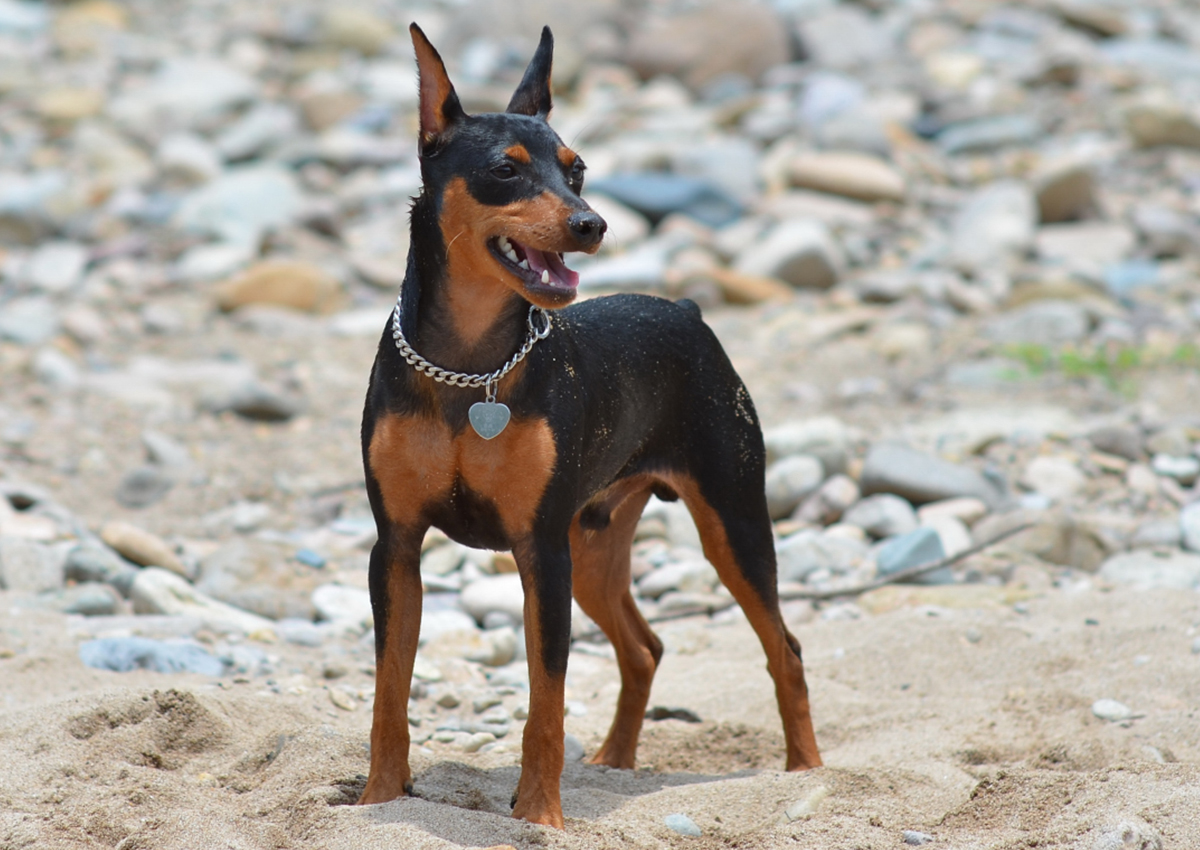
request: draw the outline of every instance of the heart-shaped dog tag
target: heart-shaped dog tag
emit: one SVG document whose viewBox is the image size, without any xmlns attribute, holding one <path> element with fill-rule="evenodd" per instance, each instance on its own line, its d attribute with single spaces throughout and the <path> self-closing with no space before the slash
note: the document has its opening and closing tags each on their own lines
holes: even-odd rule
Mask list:
<svg viewBox="0 0 1200 850">
<path fill-rule="evenodd" d="M 506 427 L 510 420 L 511 412 L 506 404 L 486 401 L 473 404 L 469 409 L 469 420 L 472 427 L 479 436 L 486 440 L 491 440 L 501 433 Z"/>
</svg>

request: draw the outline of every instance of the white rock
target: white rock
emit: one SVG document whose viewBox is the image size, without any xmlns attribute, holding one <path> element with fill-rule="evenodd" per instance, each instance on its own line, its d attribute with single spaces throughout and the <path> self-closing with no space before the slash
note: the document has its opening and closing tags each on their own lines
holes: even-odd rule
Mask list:
<svg viewBox="0 0 1200 850">
<path fill-rule="evenodd" d="M 483 576 L 467 585 L 462 591 L 460 603 L 465 611 L 478 622 L 482 622 L 489 612 L 498 612 L 508 615 L 514 623 L 522 623 L 524 615 L 524 598 L 520 575 L 511 573 L 492 576 Z"/>
<path fill-rule="evenodd" d="M 844 471 L 849 443 L 849 436 L 846 426 L 837 417 L 824 416 L 792 421 L 766 430 L 763 435 L 769 464 L 790 455 L 805 454 L 812 455 L 821 460 L 826 471 L 831 473 Z"/>
<path fill-rule="evenodd" d="M 786 457 L 772 464 L 766 471 L 765 488 L 769 513 L 772 519 L 781 519 L 791 514 L 802 501 L 820 486 L 824 478 L 824 469 L 820 460 L 810 455 L 800 454 Z"/>
<path fill-rule="evenodd" d="M 238 161 L 260 153 L 265 149 L 295 136 L 300 128 L 300 119 L 295 109 L 287 104 L 275 102 L 264 102 L 256 105 L 219 134 L 215 142 L 217 151 L 227 160 Z"/>
<path fill-rule="evenodd" d="M 1031 190 L 1023 184 L 1013 181 L 999 181 L 983 188 L 968 198 L 953 220 L 949 261 L 955 267 L 967 272 L 984 271 L 1004 266 L 1023 255 L 1032 245 L 1038 214 L 1036 201 Z"/>
<path fill-rule="evenodd" d="M 952 515 L 934 515 L 930 520 L 921 519 L 921 526 L 933 528 L 937 533 L 940 539 L 945 556 L 953 556 L 970 548 L 973 544 L 971 533 L 967 526 L 959 519 Z"/>
<path fill-rule="evenodd" d="M 474 635 L 479 631 L 473 618 L 464 612 L 451 610 L 422 612 L 419 643 L 423 645 L 447 635 L 464 633 Z"/>
<path fill-rule="evenodd" d="M 825 225 L 814 220 L 787 220 L 774 227 L 763 240 L 752 245 L 738 256 L 734 264 L 735 270 L 746 275 L 775 278 L 800 288 L 828 289 L 838 281 L 846 264 L 841 249 Z"/>
<path fill-rule="evenodd" d="M 1180 526 L 1182 534 L 1184 548 L 1194 552 L 1200 552 L 1200 502 L 1193 502 L 1183 508 L 1180 514 Z"/>
<path fill-rule="evenodd" d="M 56 241 L 42 244 L 34 252 L 27 262 L 24 276 L 30 285 L 45 292 L 56 293 L 66 292 L 76 287 L 80 281 L 89 259 L 89 252 L 86 246 L 79 243 L 66 241 Z"/>
<path fill-rule="evenodd" d="M 1118 584 L 1127 585 L 1136 589 L 1167 588 L 1185 590 L 1190 590 L 1200 587 L 1200 555 L 1174 551 L 1160 553 L 1155 550 L 1142 549 L 1115 555 L 1104 561 L 1098 572 L 1101 577 Z"/>
<path fill-rule="evenodd" d="M 223 170 L 223 163 L 220 155 L 212 144 L 197 134 L 188 132 L 168 134 L 160 143 L 156 152 L 156 158 L 160 172 L 166 177 L 176 179 L 189 184 L 205 183 L 219 176 Z"/>
<path fill-rule="evenodd" d="M 867 201 L 902 201 L 906 193 L 905 177 L 895 168 L 878 157 L 856 152 L 801 152 L 789 162 L 789 174 L 792 184 L 796 186 Z"/>
<path fill-rule="evenodd" d="M 670 562 L 650 572 L 637 583 L 638 594 L 643 597 L 656 599 L 668 591 L 679 590 L 691 592 L 710 592 L 718 581 L 716 570 L 707 561 L 699 559 L 691 559 L 684 561 Z"/>
<path fill-rule="evenodd" d="M 875 538 L 889 537 L 910 532 L 917 528 L 916 512 L 908 501 L 893 494 L 877 494 L 863 499 L 846 511 L 841 521 L 859 527 Z"/>
<path fill-rule="evenodd" d="M 153 128 L 184 129 L 194 127 L 254 98 L 260 86 L 253 78 L 216 59 L 209 57 L 176 57 L 163 62 L 156 74 L 146 86 L 134 89 L 113 99 L 109 106 L 109 115 L 126 127 L 139 132 Z"/>
<path fill-rule="evenodd" d="M 929 524 L 942 517 L 952 517 L 959 520 L 969 526 L 981 519 L 988 513 L 988 506 L 982 500 L 968 497 L 939 500 L 922 506 L 917 511 L 919 521 L 923 524 Z"/>
<path fill-rule="evenodd" d="M 312 601 L 320 619 L 338 623 L 352 624 L 358 627 L 370 625 L 373 621 L 373 611 L 371 607 L 369 591 L 363 589 L 333 584 L 326 584 L 315 588 L 312 594 Z"/>
<path fill-rule="evenodd" d="M 222 280 L 231 277 L 252 261 L 256 255 L 254 247 L 248 244 L 233 244 L 220 242 L 218 243 L 197 245 L 185 251 L 176 262 L 172 269 L 172 277 L 183 283 L 197 283 Z"/>
<path fill-rule="evenodd" d="M 1177 456 L 1159 453 L 1152 458 L 1151 467 L 1156 474 L 1171 478 L 1186 486 L 1192 485 L 1200 475 L 1200 459 L 1190 456 Z"/>
<path fill-rule="evenodd" d="M 596 193 L 584 195 L 586 199 L 596 213 L 604 219 L 608 227 L 602 245 L 602 251 L 609 253 L 619 252 L 639 243 L 650 235 L 650 225 L 647 219 L 635 210 L 607 195 Z"/>
<path fill-rule="evenodd" d="M 860 498 L 861 493 L 857 482 L 842 473 L 828 478 L 818 490 L 806 499 L 794 515 L 796 519 L 810 523 L 827 524 L 835 522 L 840 519 L 844 512 Z"/>
<path fill-rule="evenodd" d="M 1055 501 L 1067 500 L 1082 490 L 1087 480 L 1074 461 L 1066 457 L 1038 456 L 1032 460 L 1024 470 L 1020 483 L 1028 489 L 1041 494 Z"/>
<path fill-rule="evenodd" d="M 239 630 L 248 634 L 272 630 L 272 621 L 214 599 L 198 591 L 187 581 L 174 573 L 155 567 L 148 567 L 137 572 L 130 590 L 130 598 L 135 614 L 158 614 L 197 617 L 209 628 L 215 631 Z"/>
<path fill-rule="evenodd" d="M 1053 224 L 1041 227 L 1036 234 L 1036 251 L 1042 260 L 1061 265 L 1070 270 L 1099 277 L 1106 266 L 1124 259 L 1134 248 L 1137 240 L 1131 228 L 1119 223 L 1095 222 Z"/>
<path fill-rule="evenodd" d="M 1128 719 L 1132 714 L 1132 710 L 1127 706 L 1113 699 L 1104 698 L 1094 702 L 1091 708 L 1092 712 L 1097 718 L 1113 722 L 1117 722 Z"/>
<path fill-rule="evenodd" d="M 643 518 L 661 518 L 667 529 L 667 539 L 674 546 L 700 550 L 702 546 L 699 532 L 691 515 L 683 501 L 665 502 L 652 495 L 643 512 Z"/>
<path fill-rule="evenodd" d="M 39 593 L 62 588 L 65 558 L 57 556 L 54 549 L 44 544 L 22 537 L 6 534 L 0 537 L 0 588 L 11 590 Z"/>
<path fill-rule="evenodd" d="M 185 197 L 174 217 L 173 224 L 184 231 L 213 236 L 232 244 L 256 246 L 267 230 L 290 223 L 301 210 L 302 199 L 296 179 L 290 171 L 275 165 L 260 165 L 231 170 Z"/>
<path fill-rule="evenodd" d="M 842 533 L 820 533 L 809 529 L 789 536 L 777 543 L 778 580 L 782 582 L 802 582 L 813 572 L 826 571 L 835 575 L 845 574 L 861 564 L 870 549 L 865 540 L 857 539 Z"/>
</svg>

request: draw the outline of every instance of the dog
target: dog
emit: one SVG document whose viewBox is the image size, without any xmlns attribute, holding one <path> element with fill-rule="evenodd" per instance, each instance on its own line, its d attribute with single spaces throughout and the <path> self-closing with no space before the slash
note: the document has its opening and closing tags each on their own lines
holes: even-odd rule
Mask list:
<svg viewBox="0 0 1200 850">
<path fill-rule="evenodd" d="M 630 557 L 635 527 L 650 496 L 684 501 L 699 529 L 705 555 L 745 612 L 765 650 L 784 727 L 788 771 L 820 766 L 799 643 L 785 627 L 778 604 L 775 551 L 764 490 L 765 453 L 760 424 L 748 393 L 695 303 L 631 294 L 591 299 L 568 307 L 577 295 L 578 276 L 563 263 L 562 253 L 598 251 L 607 225 L 581 196 L 585 164 L 550 128 L 552 34 L 546 29 L 505 113 L 466 115 L 438 52 L 415 24 L 410 27 L 419 71 L 419 150 L 423 188 L 413 204 L 406 278 L 371 372 L 361 429 L 366 486 L 378 530 L 369 572 L 377 664 L 369 775 L 360 804 L 380 803 L 412 793 L 407 708 L 422 611 L 421 545 L 431 525 L 466 546 L 513 551 L 522 583 L 531 699 L 512 816 L 561 829 L 560 780 L 564 757 L 564 681 L 569 651 L 572 595 L 613 644 L 622 680 L 613 726 L 592 763 L 630 769 L 662 646 L 631 597 Z"/>
</svg>

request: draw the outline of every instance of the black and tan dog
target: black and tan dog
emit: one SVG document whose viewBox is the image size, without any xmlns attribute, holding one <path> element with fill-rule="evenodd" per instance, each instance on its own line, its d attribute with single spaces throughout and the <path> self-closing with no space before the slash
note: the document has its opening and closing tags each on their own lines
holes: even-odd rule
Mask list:
<svg viewBox="0 0 1200 850">
<path fill-rule="evenodd" d="M 682 498 L 697 522 L 706 556 L 744 610 L 764 647 L 783 721 L 788 770 L 820 766 L 799 646 L 782 621 L 777 598 L 775 552 L 764 492 L 764 450 L 761 430 L 748 393 L 694 304 L 633 295 L 597 298 L 563 310 L 575 297 L 578 278 L 562 262 L 562 252 L 598 250 L 606 225 L 580 196 L 585 165 L 548 125 L 552 39 L 548 28 L 505 114 L 466 115 L 438 54 L 415 24 L 411 29 L 419 67 L 422 192 L 412 208 L 412 244 L 400 300 L 377 353 L 366 401 L 362 434 L 367 486 L 379 533 L 369 568 L 376 634 L 377 680 L 368 782 L 361 803 L 380 803 L 411 792 L 407 707 L 422 610 L 420 547 L 430 525 L 465 545 L 513 551 L 524 587 L 530 706 L 513 816 L 561 828 L 563 821 L 559 787 L 564 755 L 564 680 L 569 650 L 572 595 L 614 644 L 622 679 L 618 706 L 609 735 L 592 762 L 630 769 L 662 645 L 636 607 L 630 592 L 630 552 L 635 526 L 649 497 Z M 518 359 L 502 377 L 485 380 Z"/>
</svg>

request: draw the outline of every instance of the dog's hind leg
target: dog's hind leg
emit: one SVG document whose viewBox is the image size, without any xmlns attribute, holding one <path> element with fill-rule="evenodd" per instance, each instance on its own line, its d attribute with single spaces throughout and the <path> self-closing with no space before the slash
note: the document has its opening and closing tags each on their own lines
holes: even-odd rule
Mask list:
<svg viewBox="0 0 1200 850">
<path fill-rule="evenodd" d="M 595 621 L 614 646 L 621 675 L 621 689 L 613 722 L 604 744 L 592 759 L 593 763 L 628 769 L 634 767 L 638 740 L 654 674 L 662 654 L 662 645 L 636 607 L 630 591 L 630 563 L 633 534 L 652 489 L 648 485 L 631 493 L 610 510 L 604 528 L 588 527 L 577 515 L 570 529 L 574 595 L 584 612 Z"/>
<path fill-rule="evenodd" d="M 707 472 L 712 485 L 706 488 L 695 478 L 682 474 L 663 476 L 683 498 L 698 527 L 705 555 L 747 616 L 766 653 L 769 672 L 773 678 L 786 741 L 786 769 L 795 771 L 822 765 L 813 729 L 800 646 L 785 626 L 779 606 L 774 545 L 760 472 L 757 478 L 745 469 L 724 469 L 716 476 L 711 468 Z"/>
</svg>

